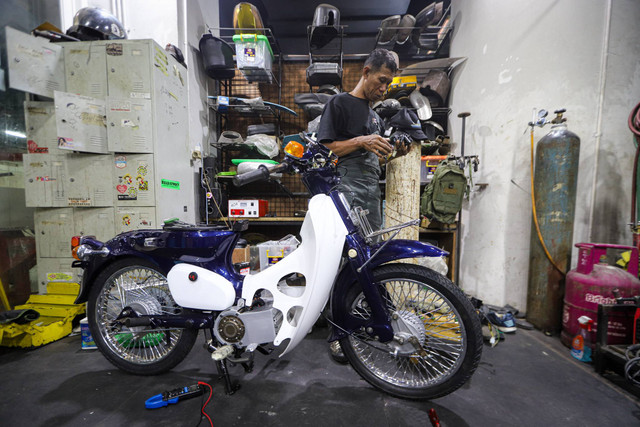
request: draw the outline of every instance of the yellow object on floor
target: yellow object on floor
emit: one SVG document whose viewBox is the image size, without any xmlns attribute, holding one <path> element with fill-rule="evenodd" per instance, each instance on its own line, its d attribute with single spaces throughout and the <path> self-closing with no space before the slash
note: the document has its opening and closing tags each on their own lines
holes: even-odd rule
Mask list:
<svg viewBox="0 0 640 427">
<path fill-rule="evenodd" d="M 57 282 L 47 284 L 47 294 L 39 295 L 32 295 L 25 304 L 14 307 L 15 310 L 28 309 L 35 310 L 40 313 L 40 317 L 33 321 L 22 325 L 14 323 L 0 325 L 0 345 L 10 347 L 29 347 L 40 346 L 58 340 L 72 333 L 72 323 L 76 316 L 85 314 L 85 304 L 73 304 L 79 292 L 79 284 L 67 282 Z"/>
</svg>

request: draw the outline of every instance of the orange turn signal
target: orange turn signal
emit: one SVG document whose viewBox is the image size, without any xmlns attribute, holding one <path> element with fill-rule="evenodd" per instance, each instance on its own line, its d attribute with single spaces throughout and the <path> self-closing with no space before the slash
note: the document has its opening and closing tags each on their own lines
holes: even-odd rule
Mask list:
<svg viewBox="0 0 640 427">
<path fill-rule="evenodd" d="M 294 157 L 298 158 L 302 158 L 302 157 L 304 153 L 304 146 L 299 142 L 295 141 L 291 141 L 285 146 L 284 150 L 286 153 Z"/>
<path fill-rule="evenodd" d="M 76 260 L 80 260 L 80 259 L 77 253 L 79 248 L 79 246 L 74 246 L 72 250 L 72 255 Z"/>
</svg>

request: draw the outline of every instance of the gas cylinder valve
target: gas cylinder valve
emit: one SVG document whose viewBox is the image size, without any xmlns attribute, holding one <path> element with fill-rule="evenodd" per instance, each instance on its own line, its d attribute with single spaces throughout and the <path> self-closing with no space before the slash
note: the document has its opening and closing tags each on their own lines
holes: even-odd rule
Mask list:
<svg viewBox="0 0 640 427">
<path fill-rule="evenodd" d="M 553 124 L 559 124 L 565 122 L 566 122 L 566 118 L 563 117 L 563 113 L 566 112 L 566 109 L 562 108 L 562 109 L 555 110 L 554 113 L 557 116 L 550 122 Z"/>
</svg>

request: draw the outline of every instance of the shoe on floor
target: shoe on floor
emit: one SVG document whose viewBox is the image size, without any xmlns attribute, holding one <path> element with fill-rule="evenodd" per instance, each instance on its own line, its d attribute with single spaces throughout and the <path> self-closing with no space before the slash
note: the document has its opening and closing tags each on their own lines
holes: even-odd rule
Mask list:
<svg viewBox="0 0 640 427">
<path fill-rule="evenodd" d="M 329 345 L 329 351 L 331 356 L 334 360 L 335 361 L 341 364 L 345 364 L 347 363 L 347 359 L 343 352 L 339 342 L 337 339 L 336 341 L 332 341 Z"/>
<path fill-rule="evenodd" d="M 508 312 L 500 314 L 493 311 L 490 311 L 487 315 L 487 320 L 497 327 L 501 332 L 508 333 L 513 333 L 517 330 L 515 319 L 512 313 Z"/>
</svg>

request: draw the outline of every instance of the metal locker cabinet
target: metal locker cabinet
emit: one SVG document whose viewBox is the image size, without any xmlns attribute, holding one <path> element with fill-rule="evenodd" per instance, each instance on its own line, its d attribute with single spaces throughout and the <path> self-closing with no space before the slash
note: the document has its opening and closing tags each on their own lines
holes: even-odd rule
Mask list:
<svg viewBox="0 0 640 427">
<path fill-rule="evenodd" d="M 153 153 L 154 180 L 148 183 L 154 187 L 156 213 L 154 223 L 158 224 L 166 218 L 177 217 L 184 221 L 195 222 L 194 172 L 191 163 L 191 153 L 188 130 L 187 70 L 153 40 L 124 40 L 110 44 L 106 51 L 107 57 L 108 100 L 107 105 L 107 122 L 109 149 L 118 153 L 140 153 L 148 149 L 147 153 Z M 139 147 L 147 142 L 150 137 L 150 145 L 144 149 Z M 151 110 L 145 109 L 148 104 Z M 142 114 L 150 111 L 150 115 Z M 150 122 L 144 121 L 150 117 Z"/>
<path fill-rule="evenodd" d="M 105 99 L 107 95 L 107 79 L 106 46 L 109 42 L 107 41 L 92 41 L 85 43 L 80 42 L 56 43 L 64 48 L 65 79 L 66 85 L 66 91 L 77 94 L 101 99 Z"/>
<path fill-rule="evenodd" d="M 115 206 L 155 206 L 156 203 L 155 196 L 154 162 L 152 154 L 115 154 L 113 172 L 114 177 L 112 189 L 115 199 Z"/>
<path fill-rule="evenodd" d="M 72 268 L 70 264 L 76 259 L 69 257 L 46 258 L 38 256 L 37 261 L 38 293 L 45 294 L 47 291 L 47 284 L 50 282 L 64 282 L 81 283 L 82 273 L 82 269 L 78 268 Z"/>
<path fill-rule="evenodd" d="M 194 173 L 190 163 L 191 151 L 188 134 L 189 130 L 188 126 L 189 120 L 187 106 L 187 83 L 186 69 L 169 54 L 154 43 L 154 63 L 152 68 L 153 82 L 152 100 L 154 101 L 154 139 L 155 143 L 154 150 L 157 207 L 156 216 L 158 225 L 167 218 L 177 217 L 186 222 L 195 222 L 194 195 Z"/>
<path fill-rule="evenodd" d="M 23 160 L 25 187 L 25 199 L 27 207 L 58 207 L 67 206 L 67 199 L 64 184 L 66 177 L 66 156 L 53 154 L 23 154 Z"/>
<path fill-rule="evenodd" d="M 85 154 L 74 153 L 67 155 L 67 162 L 68 178 L 66 182 L 68 205 L 78 207 L 82 206 L 87 207 L 113 206 L 114 202 L 111 184 L 113 181 L 113 155 Z"/>
<path fill-rule="evenodd" d="M 108 153 L 105 105 L 105 100 L 66 92 L 55 91 L 56 125 L 58 140 L 58 148 L 65 150 L 104 154 Z"/>
<path fill-rule="evenodd" d="M 67 257 L 71 255 L 70 240 L 74 232 L 74 217 L 72 208 L 49 208 L 47 209 L 36 209 L 34 216 L 36 250 L 38 257 L 48 258 L 49 257 Z"/>
<path fill-rule="evenodd" d="M 26 129 L 27 145 L 29 153 L 42 153 L 61 154 L 58 150 L 57 132 L 55 114 L 55 106 L 53 102 L 30 101 L 25 101 L 24 105 L 25 115 L 25 125 Z"/>
<path fill-rule="evenodd" d="M 69 242 L 72 236 L 77 235 L 94 236 L 99 240 L 105 242 L 109 240 L 115 236 L 114 215 L 114 207 L 106 208 L 74 208 L 73 216 L 74 222 L 73 233 L 69 238 Z"/>
<path fill-rule="evenodd" d="M 115 98 L 132 99 L 150 99 L 151 93 L 151 74 L 150 67 L 151 45 L 150 40 L 124 40 L 109 43 L 106 48 L 106 57 L 108 88 L 108 95 Z"/>
<path fill-rule="evenodd" d="M 156 218 L 156 208 L 152 207 L 115 207 L 115 230 L 116 234 L 141 229 L 153 229 L 159 227 L 155 220 Z"/>
<path fill-rule="evenodd" d="M 9 87 L 15 89 L 47 97 L 53 98 L 55 90 L 65 90 L 63 48 L 54 43 L 50 43 L 47 39 L 35 37 L 29 34 L 6 26 L 7 65 L 9 70 Z"/>
<path fill-rule="evenodd" d="M 147 153 L 153 153 L 153 122 L 152 101 L 148 99 L 128 99 L 124 98 L 108 97 L 106 110 L 107 122 L 108 146 L 109 151 L 116 152 Z"/>
</svg>

